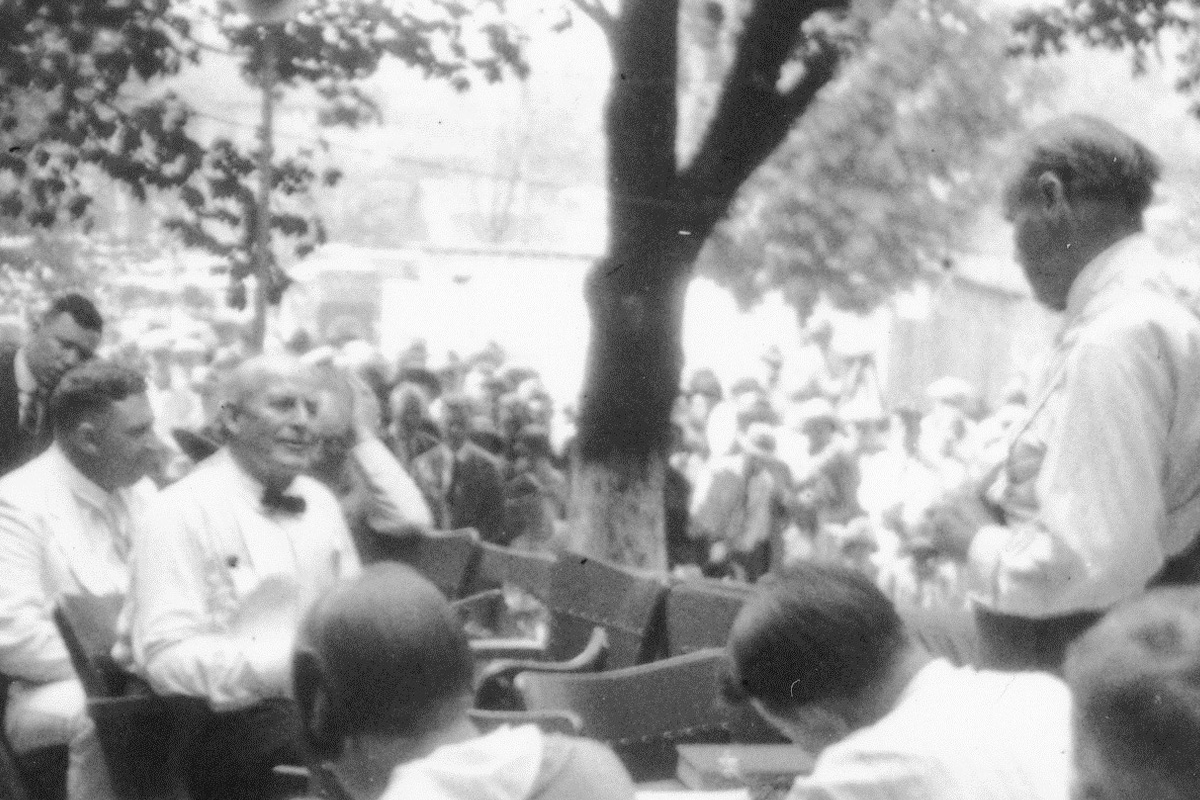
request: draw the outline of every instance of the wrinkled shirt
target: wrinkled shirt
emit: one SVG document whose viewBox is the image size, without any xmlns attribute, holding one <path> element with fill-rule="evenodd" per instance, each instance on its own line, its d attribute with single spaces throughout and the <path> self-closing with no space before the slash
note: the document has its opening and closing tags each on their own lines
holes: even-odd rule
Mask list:
<svg viewBox="0 0 1200 800">
<path fill-rule="evenodd" d="M 309 605 L 339 580 L 356 574 L 362 569 L 338 503 L 330 491 L 309 476 L 298 476 L 286 492 L 303 498 L 307 507 L 297 515 L 265 510 L 261 502 L 263 487 L 242 469 L 225 449 L 201 463 L 191 474 L 161 492 L 136 527 L 129 612 L 133 666 L 159 693 L 204 696 L 214 710 L 231 710 L 289 694 L 292 639 Z"/>
<path fill-rule="evenodd" d="M 1181 298 L 1180 281 L 1188 278 L 1158 257 L 1145 235 L 1127 237 L 1099 255 L 1078 275 L 1069 293 L 1063 328 L 1040 383 L 1031 394 L 1030 412 L 1024 423 L 1016 423 L 1008 457 L 989 496 L 1005 510 L 1005 526 L 984 526 L 972 542 L 973 599 L 994 611 L 1033 618 L 1104 609 L 1141 591 L 1170 557 L 1182 551 L 1200 530 L 1200 318 Z"/>
<path fill-rule="evenodd" d="M 1057 678 L 1043 673 L 1004 673 L 953 667 L 948 661 L 936 660 L 925 666 L 909 683 L 895 707 L 879 721 L 826 748 L 819 756 L 812 774 L 797 779 L 787 800 L 1068 800 L 1070 779 L 1070 700 L 1068 688 Z"/>
</svg>

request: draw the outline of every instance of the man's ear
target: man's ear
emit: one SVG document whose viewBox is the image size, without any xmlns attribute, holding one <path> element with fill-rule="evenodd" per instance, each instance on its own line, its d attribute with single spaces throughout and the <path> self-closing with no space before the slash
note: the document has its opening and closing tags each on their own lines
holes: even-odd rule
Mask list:
<svg viewBox="0 0 1200 800">
<path fill-rule="evenodd" d="M 344 735 L 339 721 L 335 702 L 331 697 L 328 677 L 321 660 L 313 651 L 301 647 L 293 655 L 293 685 L 294 695 L 306 742 L 314 754 L 323 760 L 333 760 L 339 756 L 342 748 Z"/>
<path fill-rule="evenodd" d="M 80 423 L 72 430 L 67 432 L 66 436 L 76 449 L 90 456 L 97 457 L 101 454 L 103 447 L 101 440 L 101 428 L 93 421 L 87 420 Z"/>
<path fill-rule="evenodd" d="M 1052 171 L 1047 170 L 1040 175 L 1037 180 L 1038 197 L 1043 209 L 1048 212 L 1060 209 L 1065 205 L 1067 200 L 1065 185 L 1060 177 Z"/>
</svg>

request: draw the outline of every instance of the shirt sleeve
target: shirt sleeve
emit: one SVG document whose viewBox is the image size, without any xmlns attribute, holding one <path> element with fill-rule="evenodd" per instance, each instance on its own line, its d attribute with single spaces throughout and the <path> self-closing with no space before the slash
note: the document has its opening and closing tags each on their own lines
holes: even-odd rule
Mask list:
<svg viewBox="0 0 1200 800">
<path fill-rule="evenodd" d="M 376 531 L 384 533 L 409 526 L 431 527 L 433 523 L 430 511 L 417 485 L 383 443 L 377 439 L 360 442 L 352 451 L 352 456 L 366 485 L 368 497 L 368 524 Z"/>
<path fill-rule="evenodd" d="M 1043 413 L 1045 428 L 1036 428 L 1037 416 L 1018 440 L 1044 429 L 1043 441 L 1025 449 L 1043 454 L 1030 482 L 1034 494 L 1027 513 L 1010 513 L 1008 527 L 986 526 L 973 540 L 970 558 L 975 592 L 985 604 L 999 612 L 1031 617 L 1043 617 L 1104 608 L 1141 590 L 1165 562 L 1160 536 L 1166 520 L 1164 492 L 1167 438 L 1173 406 L 1172 357 L 1169 346 L 1151 324 L 1127 325 L 1096 332 L 1079 341 L 1067 356 L 1062 380 Z"/>
<path fill-rule="evenodd" d="M 42 583 L 45 532 L 31 514 L 0 498 L 0 563 L 3 569 L 3 578 L 0 582 L 0 671 L 8 676 L 36 682 L 43 682 L 73 678 L 75 674 L 65 645 L 52 619 L 51 612 L 52 598 L 48 597 Z"/>
<path fill-rule="evenodd" d="M 264 699 L 286 695 L 290 681 L 290 647 L 273 640 L 255 642 L 227 633 L 221 619 L 222 593 L 233 589 L 222 587 L 218 570 L 210 568 L 218 554 L 206 552 L 197 523 L 158 501 L 146 513 L 136 533 L 132 574 L 132 643 L 135 662 L 157 693 L 205 696 L 216 711 L 249 706 Z M 279 584 L 265 590 L 284 593 L 290 588 Z M 232 607 L 232 596 L 224 605 Z"/>
</svg>

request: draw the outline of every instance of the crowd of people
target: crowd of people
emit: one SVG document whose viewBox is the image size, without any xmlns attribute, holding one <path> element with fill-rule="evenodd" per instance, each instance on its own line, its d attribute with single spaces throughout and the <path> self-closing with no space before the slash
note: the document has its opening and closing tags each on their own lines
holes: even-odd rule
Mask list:
<svg viewBox="0 0 1200 800">
<path fill-rule="evenodd" d="M 791 797 L 1065 798 L 1073 779 L 1082 798 L 1195 797 L 1200 723 L 1200 603 L 1196 590 L 1158 587 L 1196 581 L 1200 558 L 1200 306 L 1140 230 L 1159 170 L 1152 154 L 1121 131 L 1090 117 L 1066 117 L 1034 131 L 1008 185 L 1006 212 L 1016 231 L 1017 256 L 1040 302 L 1064 314 L 1064 329 L 1046 363 L 986 414 L 971 386 L 948 377 L 929 386 L 928 408 L 884 411 L 871 355 L 835 350 L 829 325 L 810 324 L 798 353 L 772 351 L 727 388 L 709 369 L 690 373 L 678 403 L 664 493 L 667 553 L 674 577 L 757 584 L 728 636 L 726 693 L 817 754 L 816 769 L 793 786 Z M 571 412 L 555 406 L 535 371 L 510 365 L 499 346 L 434 366 L 420 341 L 391 362 L 359 339 L 314 346 L 298 339 L 272 355 L 243 355 L 235 344 L 150 336 L 100 350 L 105 321 L 91 301 L 74 293 L 56 299 L 22 342 L 0 347 L 0 670 L 7 682 L 3 732 L 16 753 L 66 744 L 68 798 L 112 798 L 110 777 L 72 660 L 52 615 L 61 596 L 84 596 L 114 609 L 112 664 L 140 691 L 203 698 L 210 710 L 188 754 L 188 788 L 196 799 L 273 797 L 276 765 L 308 763 L 316 752 L 351 798 L 632 798 L 633 787 L 619 760 L 597 744 L 516 727 L 481 735 L 469 718 L 473 665 L 462 625 L 436 588 L 410 568 L 376 562 L 387 541 L 471 527 L 488 543 L 553 551 L 563 545 L 570 499 Z M 971 621 L 983 647 L 979 665 L 955 666 L 925 650 L 903 620 L 911 608 L 941 610 Z"/>
</svg>

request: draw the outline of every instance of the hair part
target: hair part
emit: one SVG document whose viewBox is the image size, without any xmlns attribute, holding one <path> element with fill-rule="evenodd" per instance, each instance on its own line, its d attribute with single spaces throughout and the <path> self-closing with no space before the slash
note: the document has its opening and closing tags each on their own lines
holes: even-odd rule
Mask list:
<svg viewBox="0 0 1200 800">
<path fill-rule="evenodd" d="M 1113 611 L 1070 647 L 1064 671 L 1072 692 L 1077 735 L 1089 737 L 1108 770 L 1144 778 L 1144 783 L 1173 788 L 1180 797 L 1200 797 L 1200 770 L 1196 763 L 1196 748 L 1200 741 L 1200 588 L 1157 589 Z"/>
<path fill-rule="evenodd" d="M 800 564 L 776 578 L 759 583 L 757 595 L 742 609 L 735 621 L 727 646 L 728 660 L 723 692 L 730 701 L 758 700 L 770 711 L 782 712 L 814 702 L 832 699 L 856 699 L 883 680 L 909 645 L 902 624 L 892 604 L 868 578 L 852 570 L 828 565 Z"/>
<path fill-rule="evenodd" d="M 141 373 L 125 365 L 109 360 L 96 359 L 84 363 L 66 372 L 57 385 L 50 399 L 49 410 L 56 432 L 60 433 L 74 430 L 83 422 L 93 420 L 108 411 L 113 404 L 147 391 L 147 382 Z"/>
<path fill-rule="evenodd" d="M 1068 199 L 1092 198 L 1123 204 L 1131 219 L 1140 227 L 1142 215 L 1153 198 L 1154 186 L 1160 177 L 1161 165 L 1159 159 L 1143 144 L 1107 121 L 1088 115 L 1072 114 L 1049 122 L 1033 130 L 1022 147 L 1017 169 L 1006 190 L 1005 205 L 1009 210 L 1037 195 L 1037 180 L 1047 172 L 1056 176 L 1063 184 Z"/>
<path fill-rule="evenodd" d="M 42 317 L 43 322 L 47 322 L 64 313 L 70 315 L 75 322 L 82 328 L 98 332 L 103 332 L 103 319 L 94 303 L 86 297 L 78 293 L 68 293 L 55 298 Z"/>
</svg>

